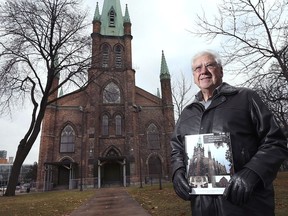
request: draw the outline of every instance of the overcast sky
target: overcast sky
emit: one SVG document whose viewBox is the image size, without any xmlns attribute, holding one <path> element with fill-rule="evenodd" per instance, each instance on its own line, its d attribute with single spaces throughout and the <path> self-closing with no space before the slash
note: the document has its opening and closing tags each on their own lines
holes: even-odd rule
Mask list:
<svg viewBox="0 0 288 216">
<path fill-rule="evenodd" d="M 160 80 L 159 80 L 161 60 L 161 53 L 163 49 L 169 70 L 172 75 L 172 80 L 177 78 L 179 74 L 183 73 L 188 80 L 192 79 L 191 68 L 191 57 L 198 51 L 205 49 L 210 49 L 219 50 L 219 44 L 216 40 L 213 44 L 209 44 L 203 39 L 194 37 L 187 30 L 194 28 L 196 13 L 200 13 L 204 7 L 206 15 L 215 12 L 216 4 L 220 0 L 203 0 L 199 1 L 187 0 L 121 0 L 122 10 L 123 16 L 125 11 L 125 4 L 128 4 L 129 13 L 132 26 L 132 33 L 133 37 L 132 44 L 132 56 L 133 66 L 136 71 L 136 85 L 151 93 L 156 94 L 158 88 L 160 88 Z M 26 132 L 31 118 L 30 110 L 27 106 L 26 109 L 15 111 L 11 119 L 8 117 L 0 117 L 0 150 L 7 150 L 7 157 L 15 157 L 16 150 L 19 142 Z M 34 145 L 24 163 L 25 164 L 31 164 L 38 161 L 39 145 L 39 137 L 38 140 Z M 91 23 L 92 21 L 97 0 L 85 0 L 83 7 L 89 8 Z M 98 0 L 99 4 L 100 13 L 102 12 L 103 0 Z M 229 81 L 224 75 L 224 81 Z"/>
</svg>

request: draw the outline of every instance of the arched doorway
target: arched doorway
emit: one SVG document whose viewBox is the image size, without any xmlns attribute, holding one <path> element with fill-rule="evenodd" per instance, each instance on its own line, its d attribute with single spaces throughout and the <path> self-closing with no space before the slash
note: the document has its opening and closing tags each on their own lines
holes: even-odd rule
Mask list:
<svg viewBox="0 0 288 216">
<path fill-rule="evenodd" d="M 77 170 L 78 166 L 78 164 L 69 159 L 66 158 L 58 162 L 50 162 L 44 163 L 45 167 L 45 174 L 44 191 L 51 190 L 56 188 L 60 189 L 72 189 L 72 184 L 71 180 L 75 178 L 75 170 Z"/>
<path fill-rule="evenodd" d="M 98 187 L 123 186 L 126 186 L 126 162 L 125 157 L 121 156 L 119 152 L 112 147 L 110 147 L 110 148 L 107 152 L 106 157 L 102 157 L 98 159 Z"/>
<path fill-rule="evenodd" d="M 109 160 L 103 165 L 102 174 L 102 185 L 104 186 L 119 185 L 123 184 L 122 183 L 121 167 L 120 163 L 117 162 L 117 160 Z"/>
<path fill-rule="evenodd" d="M 161 160 L 158 155 L 154 154 L 150 156 L 148 161 L 149 177 L 152 179 L 158 178 L 162 176 L 162 164 Z"/>
<path fill-rule="evenodd" d="M 63 166 L 59 166 L 58 169 L 58 186 L 66 186 L 68 189 L 69 184 L 70 170 Z"/>
</svg>

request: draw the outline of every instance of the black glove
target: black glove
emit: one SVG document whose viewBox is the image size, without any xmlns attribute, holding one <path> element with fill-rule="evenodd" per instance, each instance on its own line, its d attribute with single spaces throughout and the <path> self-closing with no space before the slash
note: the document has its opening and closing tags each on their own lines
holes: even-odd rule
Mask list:
<svg viewBox="0 0 288 216">
<path fill-rule="evenodd" d="M 223 193 L 224 197 L 225 198 L 233 204 L 235 205 L 242 206 L 246 203 L 247 203 L 253 191 L 254 187 L 259 181 L 260 179 L 258 175 L 253 171 L 248 168 L 244 168 L 238 172 L 233 175 L 230 180 L 228 185 L 225 189 L 224 194 Z"/>
<path fill-rule="evenodd" d="M 173 183 L 174 189 L 177 195 L 181 198 L 185 200 L 189 200 L 190 199 L 190 195 L 189 192 L 191 191 L 191 187 L 190 187 L 186 178 L 185 172 L 186 173 L 184 169 L 178 169 L 175 173 L 173 179 Z"/>
</svg>

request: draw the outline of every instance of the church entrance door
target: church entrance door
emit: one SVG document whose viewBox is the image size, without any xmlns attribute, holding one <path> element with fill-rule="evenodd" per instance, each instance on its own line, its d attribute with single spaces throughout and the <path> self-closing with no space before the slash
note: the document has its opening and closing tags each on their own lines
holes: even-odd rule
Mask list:
<svg viewBox="0 0 288 216">
<path fill-rule="evenodd" d="M 121 185 L 122 183 L 121 165 L 115 161 L 108 161 L 108 162 L 104 164 L 103 169 L 103 183 L 102 181 L 104 188 L 105 186 L 116 185 Z"/>
<path fill-rule="evenodd" d="M 61 186 L 62 186 L 66 185 L 68 189 L 69 183 L 69 178 L 70 170 L 63 166 L 59 166 L 58 169 L 58 176 L 59 174 L 58 181 L 58 185 Z"/>
</svg>

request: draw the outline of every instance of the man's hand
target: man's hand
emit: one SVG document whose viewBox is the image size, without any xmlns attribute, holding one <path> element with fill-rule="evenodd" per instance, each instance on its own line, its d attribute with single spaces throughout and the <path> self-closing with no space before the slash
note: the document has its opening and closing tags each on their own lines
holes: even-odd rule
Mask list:
<svg viewBox="0 0 288 216">
<path fill-rule="evenodd" d="M 185 170 L 183 169 L 178 169 L 175 173 L 173 179 L 173 183 L 174 189 L 177 195 L 181 198 L 185 200 L 190 200 L 190 196 L 189 192 L 191 191 L 190 185 L 189 187 L 188 182 L 185 175 Z"/>
<path fill-rule="evenodd" d="M 232 176 L 227 187 L 225 188 L 224 195 L 223 193 L 224 197 L 225 198 L 233 204 L 235 205 L 242 206 L 246 203 L 247 203 L 253 191 L 254 187 L 259 181 L 260 179 L 258 175 L 253 171 L 248 168 L 244 168 Z"/>
</svg>

